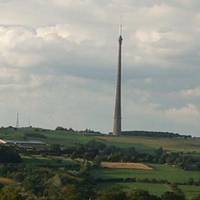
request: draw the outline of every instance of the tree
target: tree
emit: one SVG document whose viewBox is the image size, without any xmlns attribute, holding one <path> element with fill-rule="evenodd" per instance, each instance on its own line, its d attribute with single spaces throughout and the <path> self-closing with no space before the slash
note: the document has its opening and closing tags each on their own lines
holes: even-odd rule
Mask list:
<svg viewBox="0 0 200 200">
<path fill-rule="evenodd" d="M 21 158 L 19 154 L 18 154 L 14 148 L 2 145 L 0 147 L 0 163 L 17 163 L 21 162 Z"/>
<path fill-rule="evenodd" d="M 96 199 L 99 200 L 128 200 L 126 193 L 123 191 L 118 187 L 114 187 L 112 188 L 111 188 L 101 193 L 100 194 L 98 198 Z"/>
<path fill-rule="evenodd" d="M 61 152 L 61 148 L 59 144 L 53 144 L 50 146 L 50 150 L 57 155 L 60 155 Z"/>
<path fill-rule="evenodd" d="M 22 194 L 20 194 L 19 190 L 18 190 L 14 188 L 3 188 L 0 192 L 0 200 L 26 200 L 26 197 L 23 197 Z"/>
<path fill-rule="evenodd" d="M 76 187 L 73 185 L 69 185 L 65 186 L 62 190 L 62 194 L 63 200 L 79 200 L 81 199 L 78 192 Z"/>
<path fill-rule="evenodd" d="M 192 198 L 192 200 L 200 200 L 200 194 Z"/>
<path fill-rule="evenodd" d="M 137 190 L 129 194 L 129 200 L 159 200 L 160 198 L 156 196 L 149 194 L 149 192 L 142 190 Z"/>
<path fill-rule="evenodd" d="M 165 193 L 161 196 L 161 200 L 185 200 L 185 197 L 183 193 L 177 193 L 171 192 L 167 192 Z"/>
</svg>

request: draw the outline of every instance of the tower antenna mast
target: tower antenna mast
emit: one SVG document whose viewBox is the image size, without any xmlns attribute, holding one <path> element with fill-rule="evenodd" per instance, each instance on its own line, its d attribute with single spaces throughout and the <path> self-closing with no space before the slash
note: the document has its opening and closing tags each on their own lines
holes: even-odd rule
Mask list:
<svg viewBox="0 0 200 200">
<path fill-rule="evenodd" d="M 121 133 L 121 82 L 122 60 L 122 40 L 123 42 L 122 33 L 122 25 L 120 25 L 120 29 L 119 44 L 118 60 L 118 64 L 117 79 L 116 93 L 115 102 L 114 119 L 113 131 L 113 135 L 120 135 Z"/>
<path fill-rule="evenodd" d="M 19 128 L 19 113 L 17 112 L 16 127 L 17 128 Z"/>
</svg>

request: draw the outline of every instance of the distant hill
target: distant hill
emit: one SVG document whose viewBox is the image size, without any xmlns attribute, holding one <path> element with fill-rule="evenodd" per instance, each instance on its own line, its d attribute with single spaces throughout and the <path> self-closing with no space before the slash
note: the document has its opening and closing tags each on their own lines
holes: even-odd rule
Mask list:
<svg viewBox="0 0 200 200">
<path fill-rule="evenodd" d="M 102 135 L 107 135 L 99 131 L 95 131 L 90 129 L 80 130 L 75 130 L 71 128 L 64 128 L 59 126 L 54 130 L 40 128 L 30 127 L 24 127 L 17 129 L 14 127 L 10 126 L 8 127 L 1 127 L 0 130 L 0 134 L 3 133 L 13 133 L 17 132 L 22 134 L 25 133 L 25 137 L 29 137 L 33 136 L 34 137 L 38 136 L 38 138 L 42 138 L 46 137 L 44 135 L 40 135 L 40 133 L 47 133 L 45 132 L 54 133 L 58 133 L 56 134 L 63 133 L 77 134 L 84 135 L 97 135 L 101 136 Z M 192 138 L 192 136 L 190 135 L 185 135 L 177 133 L 170 132 L 154 131 L 146 131 L 138 130 L 135 130 L 131 131 L 123 131 L 122 134 L 124 136 L 141 136 L 146 137 L 173 138 Z M 111 131 L 108 135 L 112 135 Z"/>
<path fill-rule="evenodd" d="M 133 147 L 139 151 L 148 152 L 161 147 L 164 149 L 171 151 L 196 152 L 200 152 L 200 138 L 197 138 L 185 135 L 181 135 L 176 133 L 161 132 L 147 131 L 124 131 L 122 136 L 118 137 L 94 131 L 88 129 L 80 131 L 74 130 L 70 128 L 66 129 L 67 128 L 58 127 L 54 130 L 45 129 L 32 127 L 26 127 L 17 129 L 13 127 L 2 127 L 0 130 L 0 139 L 5 140 L 31 141 L 40 141 L 46 144 L 58 144 L 64 147 L 71 147 L 86 143 L 92 140 L 100 141 L 108 145 L 112 145 L 124 148 Z"/>
<path fill-rule="evenodd" d="M 124 131 L 123 130 L 122 135 L 135 136 L 139 136 L 154 137 L 172 138 L 192 138 L 192 136 L 190 135 L 183 135 L 176 133 L 168 132 L 164 132 L 148 131 Z"/>
</svg>

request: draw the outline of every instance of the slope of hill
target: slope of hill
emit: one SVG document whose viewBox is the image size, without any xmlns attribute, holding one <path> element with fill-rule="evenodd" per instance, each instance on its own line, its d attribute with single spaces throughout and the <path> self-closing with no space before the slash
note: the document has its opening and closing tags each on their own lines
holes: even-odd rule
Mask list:
<svg viewBox="0 0 200 200">
<path fill-rule="evenodd" d="M 154 149 L 162 147 L 162 148 L 170 151 L 174 151 L 193 152 L 200 153 L 200 138 L 194 138 L 190 137 L 182 136 L 176 134 L 172 135 L 170 132 L 171 137 L 166 137 L 166 133 L 164 133 L 164 137 L 161 137 L 161 133 L 152 135 L 153 132 L 143 132 L 151 135 L 145 135 L 140 132 L 134 132 L 138 135 L 124 135 L 116 137 L 116 136 L 101 134 L 94 134 L 95 132 L 83 131 L 79 132 L 72 129 L 57 130 L 50 130 L 38 128 L 31 128 L 33 127 L 25 128 L 21 128 L 17 129 L 10 127 L 6 128 L 0 128 L 0 139 L 11 140 L 22 140 L 26 141 L 33 140 L 37 140 L 42 141 L 48 144 L 59 144 L 67 147 L 71 146 L 75 146 L 78 144 L 84 144 L 94 139 L 108 144 L 126 148 L 127 147 L 134 147 L 138 150 L 145 151 L 150 151 Z M 141 136 L 138 134 L 141 133 Z"/>
<path fill-rule="evenodd" d="M 89 130 L 83 131 L 75 131 L 72 129 L 64 129 L 59 127 L 55 130 L 50 130 L 38 128 L 21 128 L 17 129 L 10 127 L 6 128 L 0 128 L 0 139 L 6 140 L 33 141 L 41 141 L 45 144 L 42 150 L 37 146 L 31 149 L 28 142 L 26 148 L 19 148 L 22 146 L 12 145 L 20 154 L 23 164 L 8 165 L 2 165 L 0 171 L 1 176 L 16 181 L 10 184 L 19 185 L 18 181 L 27 191 L 31 190 L 35 195 L 43 195 L 44 193 L 39 194 L 37 184 L 46 192 L 50 184 L 50 191 L 52 192 L 51 187 L 55 188 L 55 181 L 61 190 L 67 182 L 73 183 L 79 187 L 84 179 L 87 173 L 91 179 L 86 183 L 92 183 L 89 187 L 95 191 L 103 191 L 107 189 L 112 185 L 117 186 L 128 192 L 138 189 L 145 189 L 151 193 L 159 196 L 168 191 L 172 191 L 172 186 L 176 186 L 178 189 L 182 189 L 188 200 L 199 194 L 200 182 L 199 170 L 200 152 L 200 138 L 184 137 L 174 134 L 172 135 L 165 132 L 163 137 L 159 133 L 154 135 L 153 132 L 146 132 L 140 136 L 138 131 L 134 134 L 118 136 L 106 135 Z M 110 165 L 114 163 L 117 168 L 113 167 L 109 168 L 105 167 L 105 162 Z M 140 168 L 146 166 L 152 170 L 145 170 Z M 121 167 L 125 164 L 129 164 L 130 168 Z M 30 184 L 30 189 L 25 187 Z M 5 179 L 1 184 L 5 185 Z M 194 163 L 195 167 L 191 168 Z"/>
</svg>

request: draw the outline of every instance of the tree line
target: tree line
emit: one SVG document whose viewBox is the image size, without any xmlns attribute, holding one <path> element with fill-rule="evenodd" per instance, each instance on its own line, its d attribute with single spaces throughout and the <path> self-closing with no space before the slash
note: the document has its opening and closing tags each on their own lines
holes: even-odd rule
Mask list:
<svg viewBox="0 0 200 200">
<path fill-rule="evenodd" d="M 120 162 L 138 162 L 164 164 L 174 165 L 182 168 L 186 170 L 200 170 L 200 157 L 198 156 L 194 156 L 191 154 L 187 154 L 180 152 L 168 152 L 164 150 L 161 148 L 156 149 L 152 152 L 149 153 L 145 152 L 141 152 L 137 151 L 134 147 L 124 148 L 122 148 L 110 145 L 106 145 L 105 143 L 94 140 L 92 140 L 85 144 L 83 144 L 73 147 L 63 149 L 63 153 L 68 154 L 70 157 L 75 158 L 81 158 L 89 160 L 94 160 L 98 165 L 101 161 Z"/>
</svg>

